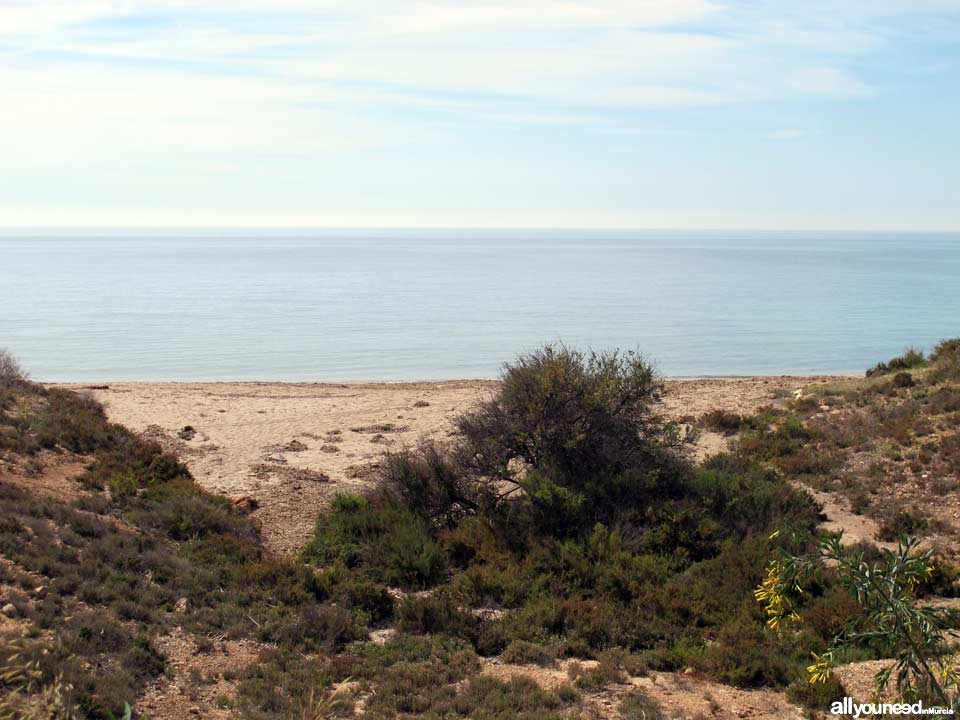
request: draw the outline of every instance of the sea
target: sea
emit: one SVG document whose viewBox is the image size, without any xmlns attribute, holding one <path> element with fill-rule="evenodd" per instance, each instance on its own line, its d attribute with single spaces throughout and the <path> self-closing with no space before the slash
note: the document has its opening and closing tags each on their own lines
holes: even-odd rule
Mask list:
<svg viewBox="0 0 960 720">
<path fill-rule="evenodd" d="M 562 230 L 113 230 L 105 231 L 4 231 L 0 239 L 0 347 L 12 351 L 35 379 L 47 381 L 394 381 L 497 377 L 506 361 L 549 342 L 587 350 L 638 349 L 667 377 L 856 373 L 911 346 L 926 350 L 941 339 L 960 335 L 960 234 L 907 232 L 664 231 Z"/>
</svg>

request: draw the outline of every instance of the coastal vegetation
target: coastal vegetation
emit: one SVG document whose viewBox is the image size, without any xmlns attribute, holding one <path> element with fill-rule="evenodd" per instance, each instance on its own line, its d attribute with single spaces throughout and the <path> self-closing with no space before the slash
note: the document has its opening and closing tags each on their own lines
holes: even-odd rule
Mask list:
<svg viewBox="0 0 960 720">
<path fill-rule="evenodd" d="M 955 531 L 933 508 L 956 490 L 960 469 L 960 341 L 943 342 L 922 362 L 890 362 L 864 380 L 822 384 L 746 416 L 719 410 L 682 423 L 666 417 L 662 383 L 646 360 L 632 352 L 588 354 L 562 347 L 546 347 L 507 364 L 496 395 L 459 417 L 451 438 L 387 453 L 370 493 L 341 493 L 318 519 L 313 537 L 296 557 L 275 557 L 264 549 L 257 524 L 242 507 L 200 488 L 180 461 L 116 423 L 88 395 L 29 382 L 13 358 L 1 354 L 0 395 L 0 587 L 6 621 L 0 625 L 0 717 L 65 718 L 147 717 L 142 699 L 151 687 L 179 672 L 166 648 L 182 637 L 199 656 L 242 647 L 254 655 L 213 677 L 199 673 L 179 680 L 186 695 L 225 681 L 218 710 L 242 718 L 408 717 L 546 720 L 597 716 L 591 699 L 613 687 L 618 718 L 655 718 L 663 711 L 632 679 L 673 670 L 741 687 L 785 689 L 792 700 L 816 710 L 846 693 L 834 668 L 864 659 L 903 658 L 918 635 L 894 626 L 904 618 L 932 618 L 928 641 L 910 662 L 949 666 L 951 612 L 923 610 L 924 597 L 958 595 Z M 871 541 L 826 534 L 814 491 L 846 499 L 854 511 L 877 522 L 882 537 L 922 536 L 923 550 L 909 540 L 900 556 L 885 555 Z M 882 623 L 867 591 L 855 592 L 865 567 L 901 578 L 884 597 L 901 602 Z M 729 438 L 726 450 L 697 462 L 692 450 L 698 432 L 715 432 Z M 891 689 L 942 700 L 921 674 L 892 678 Z M 489 671 L 501 665 L 532 667 L 561 676 L 548 684 Z M 78 468 L 74 479 L 52 472 L 66 464 Z"/>
</svg>

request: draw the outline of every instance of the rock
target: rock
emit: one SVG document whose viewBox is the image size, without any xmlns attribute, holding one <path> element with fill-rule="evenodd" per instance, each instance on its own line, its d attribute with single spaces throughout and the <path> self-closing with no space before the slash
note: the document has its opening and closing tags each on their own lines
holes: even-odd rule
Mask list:
<svg viewBox="0 0 960 720">
<path fill-rule="evenodd" d="M 398 632 L 392 628 L 386 628 L 384 629 L 372 630 L 369 634 L 370 641 L 378 645 L 385 645 L 395 637 Z"/>
<path fill-rule="evenodd" d="M 33 592 L 35 597 L 39 599 L 44 599 L 47 595 L 47 587 L 42 585 L 34 588 Z"/>
<path fill-rule="evenodd" d="M 251 512 L 255 510 L 259 507 L 258 501 L 253 497 L 249 495 L 239 495 L 237 496 L 232 496 L 230 499 L 232 506 L 244 512 Z"/>
<path fill-rule="evenodd" d="M 319 448 L 321 452 L 326 453 L 337 453 L 341 451 L 337 445 L 330 444 L 324 444 Z"/>
<path fill-rule="evenodd" d="M 11 603 L 6 603 L 0 610 L 4 616 L 12 619 L 17 617 L 19 613 L 16 607 Z"/>
<path fill-rule="evenodd" d="M 186 597 L 182 597 L 175 602 L 174 608 L 175 612 L 183 614 L 188 612 L 190 608 L 189 601 Z"/>
<path fill-rule="evenodd" d="M 283 448 L 284 451 L 295 452 L 300 452 L 304 451 L 308 449 L 307 445 L 297 440 L 292 440 L 286 444 Z"/>
<path fill-rule="evenodd" d="M 196 435 L 196 430 L 192 426 L 188 425 L 182 428 L 177 434 L 180 439 L 187 441 L 192 440 Z"/>
</svg>

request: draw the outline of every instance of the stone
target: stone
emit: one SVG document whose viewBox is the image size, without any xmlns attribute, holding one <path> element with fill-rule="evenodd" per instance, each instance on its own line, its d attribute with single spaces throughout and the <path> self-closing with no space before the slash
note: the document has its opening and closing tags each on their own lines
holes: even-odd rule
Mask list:
<svg viewBox="0 0 960 720">
<path fill-rule="evenodd" d="M 5 617 L 12 618 L 16 618 L 18 615 L 18 611 L 16 607 L 11 603 L 6 603 L 0 610 Z"/>
<path fill-rule="evenodd" d="M 177 600 L 174 606 L 174 610 L 178 613 L 187 613 L 189 610 L 189 600 L 185 597 L 184 597 Z"/>
<path fill-rule="evenodd" d="M 239 495 L 230 497 L 231 504 L 236 508 L 244 512 L 251 512 L 259 508 L 259 503 L 253 496 L 247 495 Z"/>
</svg>

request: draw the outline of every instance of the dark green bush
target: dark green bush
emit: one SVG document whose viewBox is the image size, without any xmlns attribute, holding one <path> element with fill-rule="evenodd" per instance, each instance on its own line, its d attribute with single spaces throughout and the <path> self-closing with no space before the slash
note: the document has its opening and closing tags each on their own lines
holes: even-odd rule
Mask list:
<svg viewBox="0 0 960 720">
<path fill-rule="evenodd" d="M 872 368 L 866 371 L 866 376 L 871 377 L 923 367 L 927 365 L 927 359 L 923 353 L 913 348 L 908 348 L 902 355 L 895 357 L 888 361 L 879 363 Z"/>
<path fill-rule="evenodd" d="M 908 388 L 913 387 L 917 384 L 912 375 L 908 372 L 897 372 L 892 379 L 892 385 L 896 388 Z"/>
<path fill-rule="evenodd" d="M 479 622 L 470 614 L 460 609 L 452 596 L 446 592 L 440 591 L 433 594 L 421 596 L 408 596 L 400 604 L 397 612 L 398 618 L 397 626 L 400 631 L 413 634 L 443 634 L 466 639 L 475 637 Z"/>
<path fill-rule="evenodd" d="M 555 648 L 521 640 L 514 640 L 505 648 L 500 657 L 503 662 L 518 664 L 533 664 L 545 666 L 553 664 L 557 657 L 557 652 Z"/>
<path fill-rule="evenodd" d="M 435 541 L 428 521 L 388 497 L 378 497 L 376 503 L 360 496 L 344 495 L 335 499 L 331 512 L 320 516 L 313 538 L 303 551 L 303 558 L 322 566 L 341 565 L 345 567 L 362 567 L 364 572 L 371 580 L 405 588 L 424 588 L 432 586 L 444 576 L 446 569 L 446 560 L 439 546 Z"/>
<path fill-rule="evenodd" d="M 459 453 L 462 464 L 488 493 L 503 499 L 511 489 L 522 489 L 542 530 L 560 536 L 609 519 L 616 508 L 634 504 L 653 493 L 670 494 L 688 467 L 683 456 L 684 439 L 675 425 L 664 421 L 658 410 L 664 388 L 648 363 L 634 353 L 585 354 L 562 347 L 548 346 L 505 366 L 500 392 L 491 400 L 460 417 L 456 423 L 462 438 Z"/>
</svg>

